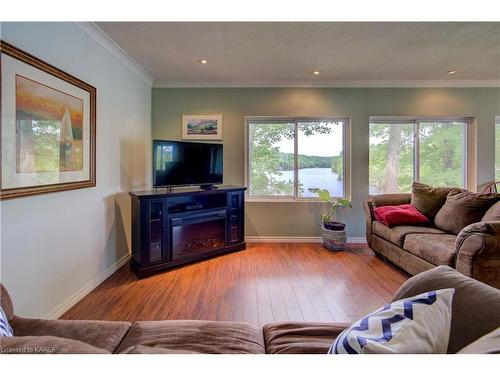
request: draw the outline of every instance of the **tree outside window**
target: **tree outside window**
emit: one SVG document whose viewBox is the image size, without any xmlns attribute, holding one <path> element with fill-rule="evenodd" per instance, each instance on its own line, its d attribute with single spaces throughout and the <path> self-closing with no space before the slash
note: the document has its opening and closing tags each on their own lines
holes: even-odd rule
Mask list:
<svg viewBox="0 0 500 375">
<path fill-rule="evenodd" d="M 409 192 L 413 181 L 418 181 L 435 186 L 465 186 L 466 154 L 465 136 L 467 127 L 467 120 L 435 120 L 429 121 L 416 119 L 409 121 L 387 121 L 379 120 L 370 122 L 369 131 L 369 188 L 370 194 Z"/>
</svg>

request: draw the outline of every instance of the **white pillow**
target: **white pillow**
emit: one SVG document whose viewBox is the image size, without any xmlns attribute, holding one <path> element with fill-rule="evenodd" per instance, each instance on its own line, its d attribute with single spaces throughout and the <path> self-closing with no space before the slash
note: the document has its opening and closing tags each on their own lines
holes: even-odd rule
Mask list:
<svg viewBox="0 0 500 375">
<path fill-rule="evenodd" d="M 451 308 L 453 296 L 455 289 L 443 289 L 435 291 L 427 292 L 416 296 L 393 302 L 362 318 L 340 334 L 330 348 L 328 354 L 366 354 L 370 353 L 389 354 L 394 353 L 405 354 L 433 354 L 446 353 L 449 339 L 451 318 Z"/>
<path fill-rule="evenodd" d="M 13 335 L 13 331 L 9 323 L 6 315 L 1 307 L 0 308 L 0 337 L 12 337 Z"/>
</svg>

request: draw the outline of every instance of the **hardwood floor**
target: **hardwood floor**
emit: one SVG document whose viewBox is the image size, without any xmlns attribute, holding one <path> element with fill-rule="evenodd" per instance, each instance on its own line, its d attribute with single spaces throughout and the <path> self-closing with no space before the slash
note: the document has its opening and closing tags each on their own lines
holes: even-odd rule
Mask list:
<svg viewBox="0 0 500 375">
<path fill-rule="evenodd" d="M 124 266 L 62 316 L 63 319 L 94 319 L 135 321 L 140 320 L 190 319 L 245 321 L 260 325 L 278 321 L 319 321 L 340 322 L 353 321 L 388 302 L 395 291 L 409 277 L 405 273 L 375 257 L 366 245 L 351 245 L 343 252 L 330 252 L 318 244 L 276 243 L 249 243 L 246 250 L 225 255 L 157 274 L 145 279 L 137 279 L 128 266 Z"/>
</svg>

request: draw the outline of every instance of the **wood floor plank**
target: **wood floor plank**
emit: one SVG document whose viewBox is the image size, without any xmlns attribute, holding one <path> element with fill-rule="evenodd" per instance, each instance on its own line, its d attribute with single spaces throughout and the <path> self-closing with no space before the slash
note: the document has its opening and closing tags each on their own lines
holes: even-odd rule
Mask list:
<svg viewBox="0 0 500 375">
<path fill-rule="evenodd" d="M 277 284 L 269 285 L 269 291 L 271 303 L 272 311 L 273 311 L 274 321 L 289 321 L 288 316 L 286 308 L 282 295 L 280 286 Z"/>
<path fill-rule="evenodd" d="M 273 310 L 272 309 L 271 304 L 263 303 L 258 303 L 258 317 L 259 325 L 262 326 L 266 324 L 271 323 L 275 321 L 273 314 Z"/>
<path fill-rule="evenodd" d="M 298 322 L 303 322 L 305 321 L 301 311 L 300 308 L 287 308 L 287 312 L 289 319 L 289 321 Z"/>
<path fill-rule="evenodd" d="M 320 291 L 320 294 L 326 306 L 332 317 L 335 322 L 348 322 L 349 319 L 346 313 L 342 307 L 338 302 L 334 294 L 330 290 L 325 288 Z"/>
<path fill-rule="evenodd" d="M 255 290 L 249 290 L 245 293 L 244 300 L 244 320 L 251 323 L 258 324 L 259 322 L 259 317 L 258 306 L 257 295 Z"/>
<path fill-rule="evenodd" d="M 330 252 L 318 244 L 277 243 L 248 243 L 246 250 L 225 255 L 157 274 L 145 279 L 137 279 L 128 266 L 122 267 L 63 315 L 62 319 L 91 319 L 136 321 L 143 320 L 188 319 L 244 321 L 259 325 L 280 321 L 316 321 L 349 322 L 387 303 L 398 288 L 409 276 L 405 273 L 378 258 L 364 244 L 349 245 L 344 252 Z"/>
<path fill-rule="evenodd" d="M 320 322 L 333 322 L 335 321 L 332 316 L 328 311 L 320 311 L 318 312 L 317 312 Z"/>
<path fill-rule="evenodd" d="M 308 296 L 305 288 L 295 288 L 294 290 L 298 300 L 300 309 L 305 320 L 306 321 L 310 321 L 315 322 L 320 321 L 315 309 Z"/>
</svg>

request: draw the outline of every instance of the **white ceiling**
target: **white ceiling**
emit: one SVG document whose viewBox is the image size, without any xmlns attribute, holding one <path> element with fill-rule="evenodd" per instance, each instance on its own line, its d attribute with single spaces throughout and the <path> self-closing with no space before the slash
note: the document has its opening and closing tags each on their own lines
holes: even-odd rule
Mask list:
<svg viewBox="0 0 500 375">
<path fill-rule="evenodd" d="M 178 87 L 189 86 L 250 86 L 408 86 L 433 85 L 456 86 L 500 86 L 500 23 L 330 23 L 285 22 L 271 23 L 257 22 L 253 23 L 137 22 L 98 22 L 98 26 L 122 49 L 154 77 L 154 86 Z M 209 59 L 209 64 L 203 65 L 197 61 L 203 58 Z M 315 68 L 322 72 L 318 77 L 310 74 Z M 458 70 L 453 76 L 445 73 L 450 70 Z"/>
</svg>

